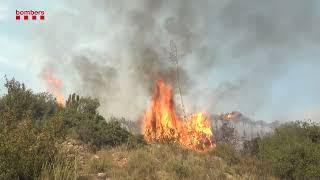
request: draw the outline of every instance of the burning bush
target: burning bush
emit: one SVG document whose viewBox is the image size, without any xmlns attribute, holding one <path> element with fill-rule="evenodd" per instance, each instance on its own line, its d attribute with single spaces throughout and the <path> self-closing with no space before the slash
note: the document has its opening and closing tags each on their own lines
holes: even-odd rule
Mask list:
<svg viewBox="0 0 320 180">
<path fill-rule="evenodd" d="M 213 134 L 211 130 L 210 122 L 207 118 L 204 113 L 197 113 L 188 117 L 184 120 L 179 117 L 176 113 L 172 94 L 172 90 L 170 86 L 166 85 L 163 81 L 159 80 L 156 84 L 152 99 L 151 104 L 149 108 L 145 113 L 144 118 L 144 125 L 143 129 L 144 136 L 147 141 L 173 141 L 181 145 L 186 148 L 198 151 L 203 151 L 208 150 L 214 147 L 215 145 L 213 142 Z"/>
</svg>

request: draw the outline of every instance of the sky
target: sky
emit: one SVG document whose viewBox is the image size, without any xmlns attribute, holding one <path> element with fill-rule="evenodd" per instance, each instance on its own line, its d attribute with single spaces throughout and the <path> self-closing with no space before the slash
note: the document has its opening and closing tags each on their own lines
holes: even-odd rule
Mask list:
<svg viewBox="0 0 320 180">
<path fill-rule="evenodd" d="M 0 0 L 0 70 L 1 82 L 5 81 L 3 76 L 12 77 L 24 83 L 36 92 L 45 91 L 45 85 L 39 77 L 44 68 L 51 68 L 64 83 L 63 92 L 66 95 L 72 92 L 77 92 L 84 95 L 97 96 L 102 99 L 101 111 L 106 115 L 117 115 L 136 119 L 142 112 L 148 102 L 148 87 L 152 84 L 150 76 L 158 72 L 162 73 L 171 78 L 170 62 L 161 62 L 167 61 L 166 48 L 172 39 L 176 41 L 183 78 L 183 88 L 186 108 L 189 112 L 203 110 L 214 113 L 238 111 L 256 120 L 272 121 L 277 120 L 283 121 L 309 119 L 320 121 L 320 85 L 319 81 L 320 69 L 320 5 L 315 1 L 306 2 L 294 0 L 259 2 L 251 0 L 245 0 L 240 3 L 232 0 L 224 1 L 200 1 L 196 4 L 191 1 L 154 1 L 146 3 L 142 1 L 109 1 L 98 0 L 94 2 L 87 0 L 36 0 Z M 45 21 L 15 21 L 15 10 L 45 10 L 46 17 Z M 159 60 L 153 61 L 154 55 L 159 56 Z M 4 89 L 1 85 L 0 92 L 4 93 Z M 151 60 L 144 57 L 151 56 Z"/>
</svg>

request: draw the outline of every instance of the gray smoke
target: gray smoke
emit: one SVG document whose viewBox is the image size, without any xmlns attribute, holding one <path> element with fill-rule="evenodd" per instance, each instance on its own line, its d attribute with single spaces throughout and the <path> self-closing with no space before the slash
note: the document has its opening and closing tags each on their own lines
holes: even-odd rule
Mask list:
<svg viewBox="0 0 320 180">
<path fill-rule="evenodd" d="M 202 0 L 198 1 L 186 0 L 134 0 L 130 1 L 116 0 L 69 0 L 64 3 L 62 8 L 49 14 L 41 32 L 37 32 L 37 38 L 34 45 L 40 46 L 46 58 L 43 62 L 44 66 L 49 66 L 64 72 L 69 88 L 82 94 L 100 98 L 102 104 L 101 111 L 105 115 L 119 115 L 131 118 L 137 118 L 146 106 L 150 91 L 156 79 L 161 78 L 176 87 L 175 70 L 175 63 L 169 60 L 170 48 L 169 43 L 172 39 L 177 45 L 180 68 L 180 75 L 183 92 L 189 110 L 204 108 L 214 112 L 226 110 L 242 110 L 252 115 L 270 101 L 271 90 L 272 84 L 290 64 L 297 60 L 291 60 L 299 50 L 319 43 L 320 22 L 318 1 L 286 0 L 282 1 L 272 0 L 267 1 L 247 0 L 240 1 L 232 0 L 223 1 L 213 0 Z M 223 72 L 223 78 L 214 76 L 217 71 Z M 311 60 L 306 60 L 310 63 L 320 64 Z"/>
</svg>

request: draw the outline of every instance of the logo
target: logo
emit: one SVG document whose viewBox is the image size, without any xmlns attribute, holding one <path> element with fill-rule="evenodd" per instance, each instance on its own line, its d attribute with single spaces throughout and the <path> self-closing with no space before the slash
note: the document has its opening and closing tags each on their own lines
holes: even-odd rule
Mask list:
<svg viewBox="0 0 320 180">
<path fill-rule="evenodd" d="M 41 10 L 40 11 L 26 10 L 16 10 L 16 20 L 45 20 L 45 11 Z"/>
</svg>

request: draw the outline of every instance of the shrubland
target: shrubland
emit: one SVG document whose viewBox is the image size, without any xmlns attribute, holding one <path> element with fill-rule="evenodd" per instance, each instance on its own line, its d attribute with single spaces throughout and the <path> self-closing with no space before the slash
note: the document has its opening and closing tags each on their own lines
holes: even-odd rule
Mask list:
<svg viewBox="0 0 320 180">
<path fill-rule="evenodd" d="M 31 89 L 27 89 L 24 85 L 13 79 L 11 80 L 6 79 L 5 87 L 7 91 L 0 99 L 0 179 L 34 179 L 45 174 L 57 174 L 53 168 L 64 168 L 64 166 L 70 166 L 70 162 L 63 162 L 64 160 L 73 161 L 65 157 L 69 154 L 60 151 L 60 144 L 64 142 L 67 138 L 71 138 L 79 140 L 93 149 L 98 149 L 105 146 L 115 146 L 123 144 L 130 144 L 134 147 L 133 141 L 138 143 L 141 137 L 135 135 L 126 130 L 116 118 L 112 118 L 105 120 L 97 111 L 99 104 L 98 100 L 87 97 L 80 97 L 74 94 L 69 97 L 65 106 L 59 105 L 51 95 L 46 93 L 34 93 Z"/>
<path fill-rule="evenodd" d="M 320 127 L 318 123 L 297 121 L 284 124 L 275 130 L 273 134 L 269 136 L 261 138 L 257 138 L 247 142 L 245 142 L 243 152 L 255 157 L 261 161 L 267 162 L 272 169 L 272 173 L 277 176 L 284 179 L 320 179 Z"/>
<path fill-rule="evenodd" d="M 58 104 L 52 95 L 45 93 L 35 93 L 23 84 L 13 79 L 6 79 L 5 87 L 6 91 L 0 98 L 0 179 L 88 179 L 96 177 L 97 173 L 103 173 L 107 178 L 114 179 L 320 179 L 320 125 L 313 122 L 291 122 L 280 126 L 270 135 L 257 138 L 244 142 L 241 151 L 234 146 L 232 129 L 225 127 L 223 132 L 228 132 L 217 137 L 217 147 L 207 152 L 195 152 L 181 148 L 171 142 L 151 143 L 146 143 L 141 135 L 137 134 L 137 125 L 123 118 L 112 117 L 106 118 L 99 114 L 98 109 L 100 104 L 97 99 L 71 94 L 63 106 Z M 76 150 L 71 152 L 70 147 Z"/>
</svg>

